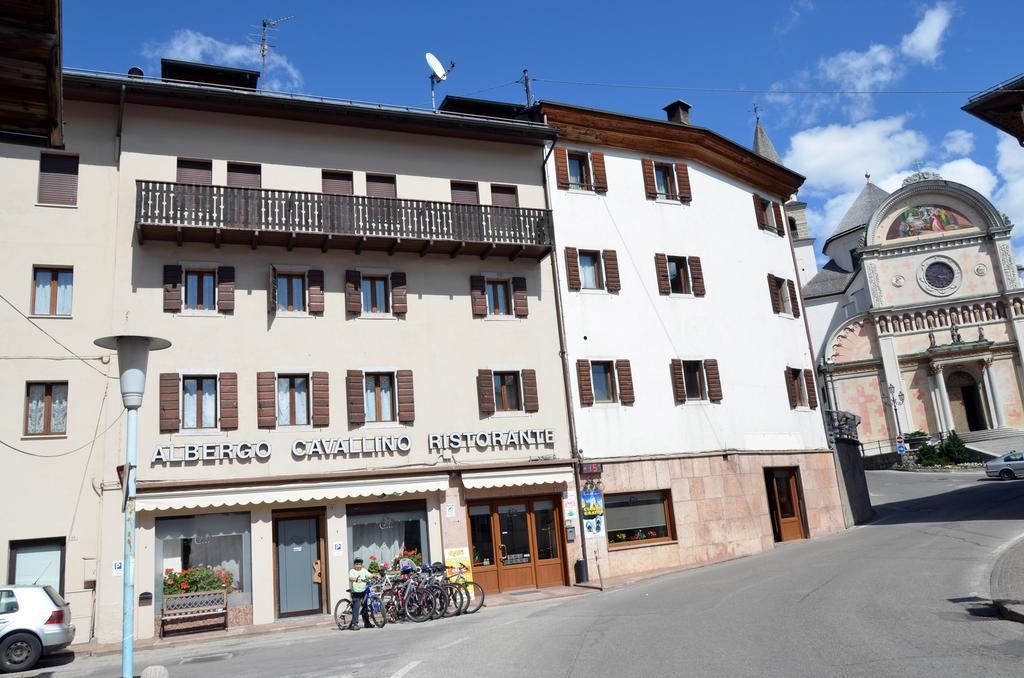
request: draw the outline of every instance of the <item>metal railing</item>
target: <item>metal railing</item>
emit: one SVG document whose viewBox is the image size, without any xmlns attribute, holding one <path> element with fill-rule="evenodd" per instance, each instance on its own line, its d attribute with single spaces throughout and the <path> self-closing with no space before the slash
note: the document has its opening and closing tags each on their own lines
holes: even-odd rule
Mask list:
<svg viewBox="0 0 1024 678">
<path fill-rule="evenodd" d="M 263 231 L 295 231 L 338 235 L 532 245 L 554 245 L 550 210 L 502 207 L 414 200 L 162 182 L 139 180 L 137 184 L 136 225 L 218 228 Z"/>
</svg>

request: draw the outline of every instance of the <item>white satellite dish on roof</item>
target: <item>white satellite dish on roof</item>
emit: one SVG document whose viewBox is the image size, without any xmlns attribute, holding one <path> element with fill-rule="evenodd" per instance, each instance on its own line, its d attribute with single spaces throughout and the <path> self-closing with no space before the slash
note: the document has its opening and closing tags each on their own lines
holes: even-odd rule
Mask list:
<svg viewBox="0 0 1024 678">
<path fill-rule="evenodd" d="M 429 77 L 431 85 L 432 108 L 436 111 L 435 88 L 437 84 L 446 80 L 450 72 L 454 69 L 455 65 L 454 61 L 451 61 L 449 66 L 446 70 L 441 62 L 434 54 L 427 52 L 425 58 L 431 73 Z"/>
</svg>

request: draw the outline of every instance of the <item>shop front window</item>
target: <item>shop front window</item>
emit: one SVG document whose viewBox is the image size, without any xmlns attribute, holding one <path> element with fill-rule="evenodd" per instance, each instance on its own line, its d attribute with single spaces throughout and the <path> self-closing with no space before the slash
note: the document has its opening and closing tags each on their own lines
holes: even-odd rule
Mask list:
<svg viewBox="0 0 1024 678">
<path fill-rule="evenodd" d="M 538 560 L 544 560 L 558 558 L 558 528 L 553 500 L 539 500 L 533 502 L 533 510 L 535 521 L 535 527 L 538 552 Z"/>
<path fill-rule="evenodd" d="M 471 540 L 473 547 L 473 566 L 489 566 L 494 564 L 493 555 L 494 551 L 490 506 L 470 506 L 469 511 L 469 517 L 471 536 Z"/>
<path fill-rule="evenodd" d="M 160 606 L 165 574 L 205 566 L 224 570 L 232 576 L 232 590 L 228 599 L 229 606 L 250 605 L 252 601 L 251 580 L 251 557 L 250 514 L 245 512 L 213 514 L 156 519 L 156 564 L 155 603 Z"/>
<path fill-rule="evenodd" d="M 382 505 L 378 508 L 371 504 L 349 505 L 347 509 L 348 538 L 351 558 L 362 558 L 368 567 L 373 563 L 386 564 L 390 567 L 405 556 L 418 563 L 426 561 L 429 554 L 425 504 L 421 502 L 397 502 L 393 505 Z"/>
<path fill-rule="evenodd" d="M 671 502 L 667 492 L 655 491 L 605 496 L 605 509 L 609 546 L 613 547 L 640 542 L 666 541 L 671 539 L 671 528 L 669 519 Z"/>
</svg>

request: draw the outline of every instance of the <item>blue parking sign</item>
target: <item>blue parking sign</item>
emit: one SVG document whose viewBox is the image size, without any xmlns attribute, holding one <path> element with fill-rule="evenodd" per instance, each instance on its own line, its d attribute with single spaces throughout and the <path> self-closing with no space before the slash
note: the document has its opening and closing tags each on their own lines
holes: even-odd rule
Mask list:
<svg viewBox="0 0 1024 678">
<path fill-rule="evenodd" d="M 903 444 L 898 444 L 896 448 L 897 454 L 901 455 L 905 454 L 906 450 L 906 446 Z"/>
</svg>

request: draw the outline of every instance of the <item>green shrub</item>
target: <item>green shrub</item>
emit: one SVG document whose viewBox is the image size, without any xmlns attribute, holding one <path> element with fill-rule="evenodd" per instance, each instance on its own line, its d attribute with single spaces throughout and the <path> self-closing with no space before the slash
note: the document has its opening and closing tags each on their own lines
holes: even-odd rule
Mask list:
<svg viewBox="0 0 1024 678">
<path fill-rule="evenodd" d="M 197 567 L 189 568 L 178 572 L 171 567 L 164 571 L 163 594 L 193 593 L 226 589 L 229 594 L 234 591 L 233 582 L 234 574 L 224 568 L 201 565 Z"/>
<path fill-rule="evenodd" d="M 949 435 L 942 445 L 942 450 L 943 456 L 955 463 L 966 463 L 969 459 L 969 452 L 964 442 L 955 431 L 951 431 Z"/>
</svg>

